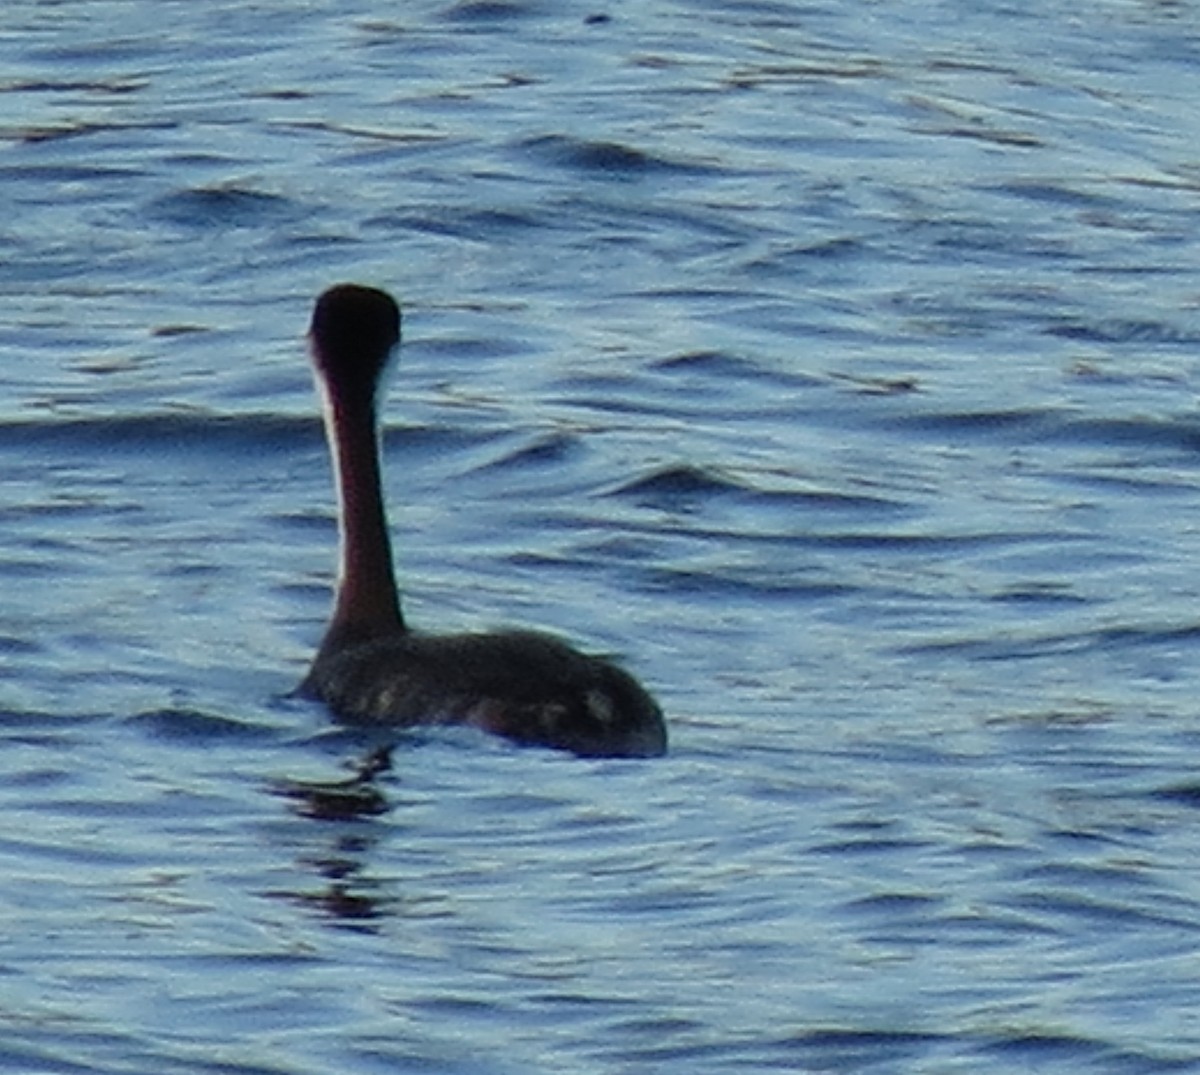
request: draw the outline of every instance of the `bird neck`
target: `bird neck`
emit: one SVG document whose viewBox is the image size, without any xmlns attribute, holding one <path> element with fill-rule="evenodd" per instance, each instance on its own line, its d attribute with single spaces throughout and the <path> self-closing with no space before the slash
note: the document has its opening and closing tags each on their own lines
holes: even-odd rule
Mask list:
<svg viewBox="0 0 1200 1075">
<path fill-rule="evenodd" d="M 326 636 L 325 646 L 344 640 L 361 640 L 405 629 L 396 585 L 381 484 L 380 448 L 375 400 L 370 393 L 335 392 L 322 387 L 326 410 L 326 428 L 335 474 L 339 512 L 339 575 L 335 607 Z"/>
</svg>

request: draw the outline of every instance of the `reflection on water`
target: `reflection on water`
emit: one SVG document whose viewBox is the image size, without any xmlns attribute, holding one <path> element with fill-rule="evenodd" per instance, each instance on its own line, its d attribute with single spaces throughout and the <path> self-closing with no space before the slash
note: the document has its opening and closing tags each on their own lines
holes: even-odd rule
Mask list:
<svg viewBox="0 0 1200 1075">
<path fill-rule="evenodd" d="M 272 790 L 285 799 L 300 817 L 337 824 L 339 833 L 332 838 L 328 853 L 304 860 L 300 865 L 313 871 L 319 879 L 318 888 L 294 893 L 273 894 L 313 908 L 334 919 L 359 928 L 368 928 L 371 921 L 387 911 L 392 902 L 381 890 L 382 886 L 369 876 L 364 860 L 383 833 L 371 838 L 369 826 L 353 825 L 387 813 L 390 807 L 384 793 L 376 784 L 377 777 L 391 770 L 391 748 L 377 748 L 358 762 L 352 775 L 337 781 L 280 781 Z"/>
<path fill-rule="evenodd" d="M 375 783 L 376 778 L 392 769 L 391 747 L 381 747 L 375 749 L 358 762 L 352 775 L 339 781 L 323 782 L 292 781 L 279 783 L 275 789 L 276 793 L 290 800 L 299 815 L 326 821 L 349 821 L 380 815 L 388 810 L 387 802 Z"/>
</svg>

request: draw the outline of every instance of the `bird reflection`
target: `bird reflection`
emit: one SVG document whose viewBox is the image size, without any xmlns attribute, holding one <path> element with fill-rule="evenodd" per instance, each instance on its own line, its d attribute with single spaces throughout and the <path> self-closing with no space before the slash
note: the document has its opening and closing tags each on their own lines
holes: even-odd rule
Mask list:
<svg viewBox="0 0 1200 1075">
<path fill-rule="evenodd" d="M 315 872 L 320 882 L 317 887 L 301 891 L 277 891 L 268 894 L 315 910 L 347 928 L 373 931 L 375 922 L 386 915 L 397 899 L 383 890 L 383 884 L 366 873 L 366 860 L 379 835 L 368 822 L 389 811 L 391 806 L 376 782 L 379 776 L 391 770 L 391 747 L 380 747 L 356 762 L 351 776 L 335 781 L 280 780 L 272 787 L 273 792 L 288 801 L 295 814 L 308 820 L 339 823 L 330 846 L 319 853 L 304 856 L 299 863 L 306 872 Z"/>
<path fill-rule="evenodd" d="M 325 821 L 351 821 L 385 814 L 390 807 L 386 799 L 374 781 L 381 774 L 391 770 L 391 746 L 375 749 L 357 763 L 353 775 L 342 780 L 329 782 L 281 781 L 275 788 L 276 793 L 292 802 L 295 811 L 303 816 Z"/>
</svg>

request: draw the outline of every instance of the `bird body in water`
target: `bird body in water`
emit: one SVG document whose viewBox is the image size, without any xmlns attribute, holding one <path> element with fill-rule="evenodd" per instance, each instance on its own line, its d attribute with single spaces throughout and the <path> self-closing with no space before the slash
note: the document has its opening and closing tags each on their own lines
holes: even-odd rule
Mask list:
<svg viewBox="0 0 1200 1075">
<path fill-rule="evenodd" d="M 336 480 L 339 511 L 339 577 L 334 610 L 322 643 L 300 691 L 324 702 L 345 722 L 376 726 L 457 724 L 473 726 L 520 743 L 564 749 L 583 756 L 649 757 L 664 754 L 668 737 L 660 707 L 630 674 L 606 659 L 584 654 L 551 635 L 525 630 L 431 636 L 410 630 L 404 620 L 395 579 L 381 483 L 377 413 L 380 383 L 400 338 L 400 310 L 386 291 L 345 283 L 325 291 L 317 301 L 309 333 L 312 359 L 325 406 L 325 421 Z"/>
</svg>

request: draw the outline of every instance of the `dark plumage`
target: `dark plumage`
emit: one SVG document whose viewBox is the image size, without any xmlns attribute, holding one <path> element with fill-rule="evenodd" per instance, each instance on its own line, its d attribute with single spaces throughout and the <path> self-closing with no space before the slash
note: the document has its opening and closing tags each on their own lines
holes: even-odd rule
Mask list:
<svg viewBox="0 0 1200 1075">
<path fill-rule="evenodd" d="M 345 721 L 374 725 L 462 724 L 477 727 L 520 743 L 544 745 L 586 756 L 656 756 L 666 752 L 666 729 L 660 708 L 632 676 L 608 660 L 583 654 L 554 637 L 526 630 L 434 636 L 411 632 L 404 623 L 394 576 L 380 481 L 375 405 L 379 382 L 400 336 L 400 309 L 384 291 L 345 283 L 329 289 L 318 299 L 309 333 L 313 362 L 326 403 L 326 426 L 337 479 L 340 529 L 340 574 L 334 611 L 323 642 L 300 690 L 324 702 Z"/>
</svg>

